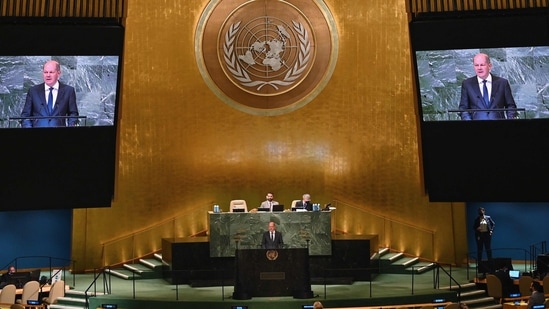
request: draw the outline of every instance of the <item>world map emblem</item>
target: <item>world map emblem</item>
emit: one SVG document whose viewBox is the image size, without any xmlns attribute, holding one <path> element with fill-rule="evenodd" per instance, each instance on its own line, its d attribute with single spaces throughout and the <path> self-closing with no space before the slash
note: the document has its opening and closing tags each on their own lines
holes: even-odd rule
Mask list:
<svg viewBox="0 0 549 309">
<path fill-rule="evenodd" d="M 248 113 L 263 115 L 278 115 L 293 111 L 309 103 L 324 87 L 332 74 L 337 56 L 337 35 L 331 15 L 322 1 L 302 0 L 288 1 L 278 0 L 218 1 L 210 2 L 204 11 L 195 37 L 197 62 L 201 73 L 209 87 L 224 102 L 235 108 Z"/>
<path fill-rule="evenodd" d="M 250 91 L 258 95 L 277 95 L 282 92 L 289 91 L 293 85 L 301 81 L 310 67 L 312 49 L 308 32 L 302 24 L 292 21 L 293 28 L 282 21 L 271 17 L 265 16 L 250 21 L 247 25 L 243 25 L 243 31 L 239 31 L 241 22 L 231 25 L 225 38 L 224 55 L 225 67 L 238 86 L 242 86 L 243 91 Z M 271 86 L 275 91 L 260 91 L 265 86 Z M 235 46 L 231 44 L 236 41 L 248 44 L 243 46 Z"/>
</svg>

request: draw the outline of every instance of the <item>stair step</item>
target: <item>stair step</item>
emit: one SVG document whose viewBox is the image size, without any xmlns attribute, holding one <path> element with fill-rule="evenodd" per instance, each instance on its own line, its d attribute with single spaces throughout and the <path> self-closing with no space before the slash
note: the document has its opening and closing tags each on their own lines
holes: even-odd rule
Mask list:
<svg viewBox="0 0 549 309">
<path fill-rule="evenodd" d="M 47 307 L 50 309 L 82 309 L 85 307 L 83 306 L 75 306 L 59 304 L 52 304 Z"/>
<path fill-rule="evenodd" d="M 464 289 L 465 290 L 471 290 L 478 291 L 477 285 L 474 283 L 468 282 L 470 283 L 466 283 L 460 284 L 460 286 L 463 294 Z M 458 290 L 458 285 L 456 284 L 452 284 L 450 287 L 449 285 L 447 286 L 439 287 L 440 290 Z M 479 291 L 483 291 L 485 290 L 481 290 Z"/>
<path fill-rule="evenodd" d="M 410 273 L 413 272 L 420 274 L 428 271 L 432 269 L 436 266 L 434 263 L 424 262 L 415 262 L 412 267 L 408 267 L 407 266 L 406 271 Z"/>
<path fill-rule="evenodd" d="M 85 300 L 86 296 L 86 292 L 85 291 L 73 290 L 67 290 L 65 293 L 65 297 L 77 298 L 81 298 Z M 88 297 L 93 296 L 97 296 L 106 295 L 106 293 L 102 292 L 93 292 L 93 289 L 92 289 L 87 293 Z"/>
<path fill-rule="evenodd" d="M 495 304 L 497 305 L 492 297 L 481 297 L 483 298 L 479 298 L 471 299 L 466 301 L 468 305 L 480 304 L 485 303 L 490 303 L 490 305 Z"/>
<path fill-rule="evenodd" d="M 139 262 L 144 265 L 150 268 L 151 269 L 161 268 L 163 265 L 162 261 L 157 259 L 140 259 Z"/>
<path fill-rule="evenodd" d="M 60 297 L 57 299 L 57 303 L 65 305 L 72 305 L 77 306 L 81 308 L 83 308 L 84 305 L 85 307 L 85 298 L 79 298 L 69 297 L 63 296 L 65 297 Z"/>
<path fill-rule="evenodd" d="M 167 262 L 163 260 L 162 255 L 161 253 L 156 253 L 155 252 L 154 257 L 162 263 L 162 265 L 166 266 L 170 266 L 171 265 Z"/>
<path fill-rule="evenodd" d="M 390 249 L 388 248 L 380 248 L 378 251 L 379 256 L 382 256 L 389 253 L 390 251 Z"/>
<path fill-rule="evenodd" d="M 130 271 L 130 272 L 134 272 L 139 275 L 140 278 L 145 279 L 151 279 L 162 278 L 162 266 L 163 265 L 159 264 L 159 267 L 152 268 L 147 265 L 140 263 L 136 264 L 125 264 L 123 265 L 124 269 Z"/>
<path fill-rule="evenodd" d="M 475 307 L 475 309 L 498 309 L 502 308 L 502 305 L 500 304 L 493 304 L 495 305 L 485 306 L 479 307 Z"/>
<path fill-rule="evenodd" d="M 108 269 L 105 271 L 119 278 L 124 279 L 126 280 L 131 279 L 135 276 L 135 279 L 140 279 L 140 275 L 136 273 L 134 273 L 129 270 L 124 269 L 120 268 L 116 268 L 118 269 Z"/>
<path fill-rule="evenodd" d="M 152 271 L 152 269 L 142 264 L 123 264 L 123 267 L 128 270 L 135 272 L 141 275 L 143 273 Z"/>
<path fill-rule="evenodd" d="M 487 293 L 483 290 L 472 290 L 474 291 L 470 291 L 462 292 L 460 295 L 462 299 L 465 298 L 469 298 L 479 296 L 483 296 Z"/>
<path fill-rule="evenodd" d="M 385 255 L 384 254 L 383 258 L 391 262 L 394 262 L 404 257 L 404 254 L 402 253 L 389 253 Z"/>
</svg>

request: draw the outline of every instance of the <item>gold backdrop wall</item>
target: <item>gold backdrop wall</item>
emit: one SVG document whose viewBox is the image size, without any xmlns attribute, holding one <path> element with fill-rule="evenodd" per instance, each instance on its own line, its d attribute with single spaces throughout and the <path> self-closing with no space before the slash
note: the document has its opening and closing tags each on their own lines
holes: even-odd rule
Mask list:
<svg viewBox="0 0 549 309">
<path fill-rule="evenodd" d="M 377 234 L 368 223 L 372 214 L 402 224 L 383 237 L 381 245 L 442 262 L 460 263 L 466 255 L 464 204 L 430 203 L 423 190 L 417 121 L 414 99 L 406 3 L 400 0 L 325 0 L 335 19 L 339 34 L 339 56 L 333 76 L 323 91 L 309 104 L 291 113 L 278 116 L 255 116 L 233 109 L 213 94 L 200 75 L 195 59 L 194 35 L 200 15 L 209 0 L 150 1 L 132 0 L 127 5 L 126 32 L 116 194 L 111 208 L 81 209 L 74 210 L 73 257 L 77 262 L 77 271 L 118 263 L 159 250 L 161 237 L 186 236 L 205 231 L 207 212 L 215 202 L 227 211 L 230 199 L 246 199 L 250 207 L 257 207 L 268 191 L 274 192 L 276 200 L 287 205 L 305 193 L 311 193 L 314 202 L 327 203 L 336 200 L 341 202 L 336 212 L 336 226 L 342 231 L 355 234 Z M 409 226 L 430 232 L 434 235 L 429 241 L 419 242 L 402 226 Z"/>
</svg>

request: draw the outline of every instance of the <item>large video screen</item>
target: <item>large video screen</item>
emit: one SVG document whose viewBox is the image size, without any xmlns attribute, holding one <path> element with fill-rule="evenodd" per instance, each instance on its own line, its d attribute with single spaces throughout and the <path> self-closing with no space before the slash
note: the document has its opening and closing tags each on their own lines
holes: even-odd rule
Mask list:
<svg viewBox="0 0 549 309">
<path fill-rule="evenodd" d="M 114 197 L 118 116 L 124 40 L 124 28 L 117 19 L 0 18 L 0 144 L 2 154 L 0 158 L 0 211 L 100 207 L 110 207 Z M 59 63 L 59 70 L 50 68 L 46 63 Z M 51 82 L 58 78 L 56 83 Z"/>
<path fill-rule="evenodd" d="M 110 126 L 114 125 L 117 96 L 119 56 L 107 55 L 86 55 L 58 56 L 54 55 L 38 56 L 0 56 L 0 128 L 11 128 L 22 127 L 25 121 L 29 123 L 28 128 L 47 127 L 49 114 L 46 104 L 46 92 L 42 91 L 43 101 L 34 102 L 35 106 L 40 106 L 35 110 L 24 111 L 30 89 L 35 86 L 43 87 L 44 83 L 43 67 L 46 62 L 54 61 L 60 64 L 59 82 L 73 87 L 76 96 L 75 119 L 75 126 Z M 74 118 L 68 113 L 58 113 L 53 117 L 61 117 L 58 122 L 64 126 L 70 126 L 67 120 Z M 45 118 L 44 126 L 32 125 L 37 124 Z M 56 111 L 55 107 L 52 112 Z"/>
<path fill-rule="evenodd" d="M 416 98 L 421 138 L 421 151 L 425 190 L 432 202 L 545 202 L 549 200 L 549 177 L 549 138 L 549 106 L 548 102 L 549 70 L 549 20 L 546 10 L 528 9 L 518 9 L 505 11 L 444 12 L 415 16 L 409 24 Z M 473 57 L 480 53 L 490 56 L 492 78 L 499 77 L 507 80 L 519 116 L 494 118 L 482 120 L 463 121 L 460 106 L 463 81 L 474 76 L 476 81 L 466 91 L 475 90 L 468 98 L 478 103 L 491 101 L 483 97 L 480 84 L 476 78 Z M 491 95 L 498 95 L 503 88 L 494 88 Z M 489 104 L 479 112 L 491 113 Z"/>
<path fill-rule="evenodd" d="M 420 50 L 415 52 L 419 87 L 419 99 L 421 103 L 421 113 L 423 121 L 433 121 L 462 120 L 460 106 L 462 84 L 465 79 L 475 76 L 473 61 L 474 56 L 480 53 L 488 54 L 492 66 L 491 74 L 506 79 L 509 83 L 516 106 L 517 114 L 513 119 L 528 119 L 549 118 L 549 46 L 529 46 L 522 47 L 481 48 L 467 49 L 432 50 Z"/>
</svg>

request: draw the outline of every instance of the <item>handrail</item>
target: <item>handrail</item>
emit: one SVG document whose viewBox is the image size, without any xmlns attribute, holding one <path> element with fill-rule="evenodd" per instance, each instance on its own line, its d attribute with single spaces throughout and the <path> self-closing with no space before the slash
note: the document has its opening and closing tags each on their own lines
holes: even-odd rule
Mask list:
<svg viewBox="0 0 549 309">
<path fill-rule="evenodd" d="M 457 299 L 459 303 L 461 300 L 461 292 L 462 288 L 458 281 L 452 276 L 452 265 L 448 264 L 450 268 L 450 272 L 446 271 L 442 265 L 438 263 L 435 263 L 436 266 L 434 276 L 434 288 L 437 289 L 440 287 L 440 270 L 441 270 L 447 275 L 450 280 L 450 289 L 452 286 L 452 281 L 456 284 L 458 288 L 457 293 Z"/>
<path fill-rule="evenodd" d="M 195 235 L 199 232 L 207 231 L 207 217 L 205 213 L 210 210 L 214 202 L 209 202 L 178 214 L 172 217 L 130 233 L 105 241 L 101 243 L 102 251 L 102 266 L 105 267 L 128 261 L 133 261 L 147 254 L 138 254 L 141 252 L 155 253 L 161 249 L 161 244 L 162 238 L 175 238 Z M 192 227 L 194 234 L 185 235 L 181 228 L 182 225 L 177 223 L 180 221 L 188 222 L 193 216 L 197 220 L 191 220 L 193 223 Z M 115 261 L 109 261 L 109 248 L 113 248 L 119 256 L 127 259 L 124 261 L 115 259 Z M 150 239 L 157 239 L 157 242 L 151 242 Z M 144 239 L 144 241 L 139 240 Z"/>
<path fill-rule="evenodd" d="M 390 249 L 394 248 L 391 243 L 391 236 L 396 233 L 398 233 L 392 230 L 402 230 L 402 228 L 407 228 L 406 233 L 416 233 L 418 237 L 423 237 L 424 242 L 422 243 L 428 244 L 425 248 L 425 252 L 430 252 L 431 256 L 423 256 L 427 259 L 433 260 L 434 253 L 434 243 L 436 232 L 413 224 L 395 219 L 368 209 L 361 208 L 335 199 L 332 203 L 336 208 L 336 209 L 332 218 L 335 223 L 333 224 L 336 231 L 340 231 L 346 233 L 345 227 L 341 227 L 337 226 L 337 218 L 344 216 L 355 218 L 359 217 L 354 215 L 353 211 L 358 211 L 361 215 L 362 224 L 373 230 L 375 229 L 375 234 L 379 236 L 379 242 L 380 246 L 384 246 Z M 346 221 L 352 222 L 352 219 Z"/>
<path fill-rule="evenodd" d="M 413 228 L 417 230 L 426 232 L 430 233 L 434 233 L 434 230 L 425 229 L 425 228 L 406 222 L 394 219 L 395 218 L 389 218 L 389 217 L 371 210 L 364 209 L 338 200 L 334 200 L 334 204 L 337 209 L 337 205 L 342 204 L 346 206 L 347 207 L 351 207 L 355 209 L 377 217 L 387 221 L 396 223 Z"/>
<path fill-rule="evenodd" d="M 536 269 L 537 271 L 537 256 L 540 254 L 546 254 L 547 252 L 547 245 L 546 241 L 542 241 L 537 243 L 533 244 L 530 245 L 530 268 L 532 269 Z M 538 245 L 541 245 L 541 248 L 538 247 Z"/>
<path fill-rule="evenodd" d="M 50 273 L 50 277 L 48 281 L 56 275 L 51 275 L 53 268 L 53 260 L 58 260 L 67 262 L 71 265 L 72 269 L 76 269 L 75 268 L 76 261 L 71 259 L 59 258 L 48 256 L 21 256 L 15 258 L 9 262 L 0 269 L 5 269 L 12 265 L 19 270 L 18 263 L 21 260 L 34 258 L 32 259 L 46 259 L 49 261 L 48 266 Z M 61 270 L 63 270 L 63 276 L 65 279 L 65 266 L 58 266 L 61 268 L 56 274 Z M 76 281 L 75 275 L 76 274 L 72 273 L 73 285 L 75 285 Z M 33 266 L 29 268 L 38 268 L 42 269 L 44 267 L 37 266 Z"/>
<path fill-rule="evenodd" d="M 478 273 L 479 268 L 478 261 L 476 261 L 477 257 L 477 251 L 472 251 L 467 254 L 467 279 L 470 279 L 469 275 L 470 271 L 470 261 L 473 260 L 476 262 L 475 274 L 478 278 L 479 274 L 479 271 Z M 531 252 L 529 250 L 522 248 L 492 248 L 492 252 L 497 251 L 501 251 L 505 250 L 512 251 L 522 251 L 524 254 L 524 261 L 528 261 L 530 256 L 531 256 Z M 526 262 L 524 265 L 524 272 L 528 271 Z"/>
<path fill-rule="evenodd" d="M 94 291 L 92 292 L 94 293 L 89 296 L 96 296 L 97 294 L 97 289 L 96 284 L 99 277 L 103 276 L 103 289 L 105 294 L 110 294 L 111 292 L 111 276 L 109 272 L 108 277 L 107 276 L 107 270 L 110 268 L 102 268 L 100 272 L 96 273 L 97 269 L 94 269 L 94 278 L 93 280 L 88 287 L 84 292 L 85 298 L 85 309 L 89 309 L 89 297 L 88 293 L 93 286 Z"/>
</svg>

